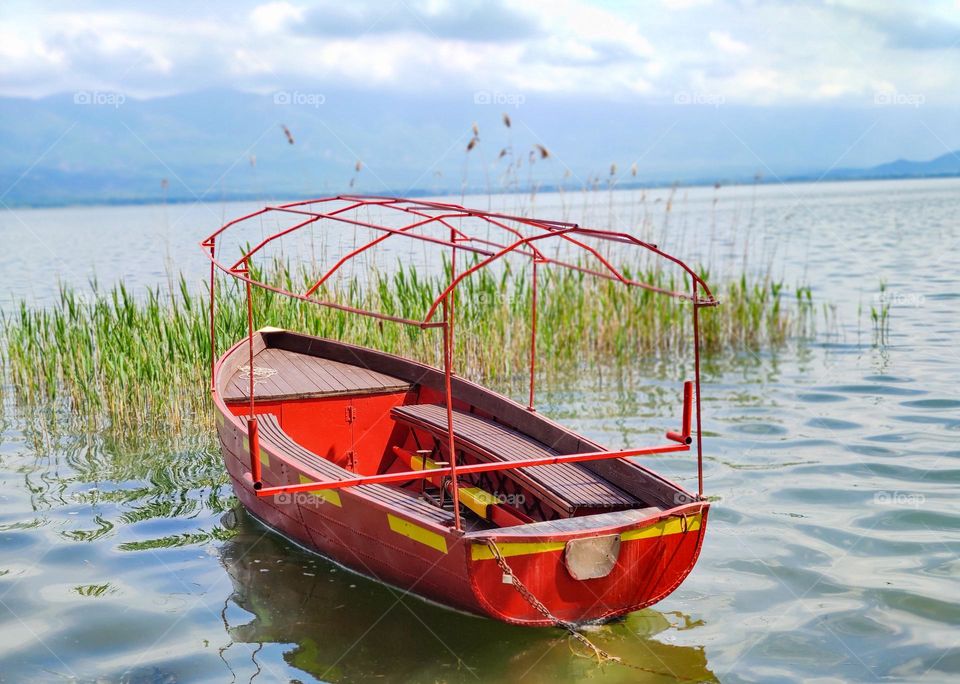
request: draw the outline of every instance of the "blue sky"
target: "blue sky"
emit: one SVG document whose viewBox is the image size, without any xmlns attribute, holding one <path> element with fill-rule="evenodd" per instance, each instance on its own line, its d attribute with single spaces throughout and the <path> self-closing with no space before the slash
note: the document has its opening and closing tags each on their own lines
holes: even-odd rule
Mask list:
<svg viewBox="0 0 960 684">
<path fill-rule="evenodd" d="M 879 93 L 918 98 L 935 107 L 960 104 L 960 4 L 955 0 L 928 2 L 655 0 L 650 2 L 587 2 L 580 0 L 530 0 L 523 2 L 460 0 L 205 2 L 20 2 L 7 0 L 0 8 L 0 95 L 35 96 L 86 89 L 119 91 L 134 97 L 150 97 L 212 87 L 268 92 L 286 88 L 351 88 L 398 91 L 455 92 L 482 90 L 528 98 L 556 93 L 610 100 L 670 101 L 685 97 L 749 105 L 797 104 L 871 106 Z"/>
</svg>

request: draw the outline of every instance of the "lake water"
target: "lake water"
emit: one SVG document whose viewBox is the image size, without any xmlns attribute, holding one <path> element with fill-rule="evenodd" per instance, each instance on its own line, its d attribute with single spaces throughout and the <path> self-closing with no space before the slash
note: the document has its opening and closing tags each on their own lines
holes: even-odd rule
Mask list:
<svg viewBox="0 0 960 684">
<path fill-rule="evenodd" d="M 30 431 L 6 392 L 0 440 L 0 681 L 168 682 L 285 681 L 553 682 L 587 678 L 597 682 L 956 681 L 960 676 L 960 380 L 960 180 L 747 187 L 581 195 L 541 195 L 535 199 L 538 214 L 608 226 L 629 224 L 667 249 L 710 265 L 713 280 L 744 269 L 770 272 L 788 284 L 810 283 L 818 303 L 820 335 L 775 351 L 746 352 L 707 363 L 704 376 L 705 490 L 715 501 L 699 565 L 681 587 L 664 601 L 613 625 L 590 629 L 590 637 L 640 670 L 580 658 L 560 632 L 512 627 L 452 612 L 371 582 L 293 546 L 235 509 L 216 449 L 206 434 L 165 444 L 101 435 L 64 434 L 42 439 Z M 0 308 L 23 296 L 39 307 L 51 300 L 60 281 L 83 287 L 93 270 L 103 284 L 122 278 L 137 287 L 163 283 L 169 262 L 198 279 L 205 266 L 196 244 L 223 219 L 244 213 L 247 204 L 20 210 L 0 213 L 0 272 L 7 288 Z M 608 373 L 600 379 L 558 381 L 540 392 L 542 411 L 612 448 L 646 443 L 676 421 L 674 395 L 686 369 L 647 359 L 630 373 Z M 653 468 L 694 487 L 692 458 L 657 458 Z M 868 313 L 884 303 L 890 305 L 889 334 L 877 338 Z M 492 203 L 510 209 L 530 198 L 498 197 Z M 507 392 L 523 394 L 522 380 Z"/>
</svg>

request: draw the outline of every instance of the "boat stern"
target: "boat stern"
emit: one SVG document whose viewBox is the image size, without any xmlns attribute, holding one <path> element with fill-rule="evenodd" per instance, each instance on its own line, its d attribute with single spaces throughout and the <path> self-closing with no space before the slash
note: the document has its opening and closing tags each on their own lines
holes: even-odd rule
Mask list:
<svg viewBox="0 0 960 684">
<path fill-rule="evenodd" d="M 489 616 L 512 623 L 533 626 L 547 626 L 555 623 L 554 618 L 573 623 L 601 622 L 637 610 L 661 600 L 679 586 L 695 565 L 702 545 L 709 508 L 708 502 L 699 501 L 666 511 L 655 511 L 641 515 L 641 511 L 628 511 L 473 533 L 468 536 L 467 552 L 470 580 L 477 602 Z M 557 531 L 571 520 L 581 528 L 573 532 Z M 630 522 L 610 525 L 611 519 L 633 517 Z"/>
</svg>

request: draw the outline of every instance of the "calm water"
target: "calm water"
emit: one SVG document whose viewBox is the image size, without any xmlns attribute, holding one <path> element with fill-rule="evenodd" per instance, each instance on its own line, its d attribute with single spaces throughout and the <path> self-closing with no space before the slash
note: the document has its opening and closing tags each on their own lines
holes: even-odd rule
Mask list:
<svg viewBox="0 0 960 684">
<path fill-rule="evenodd" d="M 204 435 L 165 446 L 146 439 L 66 434 L 38 440 L 7 399 L 0 441 L 0 681 L 209 682 L 240 681 L 558 681 L 586 678 L 596 681 L 955 681 L 960 675 L 960 407 L 960 276 L 960 181 L 927 181 L 689 190 L 671 197 L 663 193 L 536 197 L 538 212 L 606 225 L 612 213 L 668 248 L 711 264 L 713 278 L 748 267 L 813 286 L 818 305 L 832 305 L 818 337 L 775 352 L 747 353 L 709 363 L 705 370 L 706 492 L 716 499 L 700 563 L 680 589 L 657 606 L 591 632 L 592 639 L 642 669 L 603 666 L 575 654 L 561 633 L 509 627 L 445 610 L 368 581 L 294 547 L 234 508 L 216 453 Z M 93 268 L 102 283 L 124 278 L 138 286 L 163 282 L 167 259 L 190 274 L 202 274 L 203 262 L 194 244 L 223 217 L 241 214 L 242 204 L 159 207 L 28 210 L 0 214 L 0 236 L 9 248 L 0 260 L 8 297 L 49 302 L 59 280 L 84 285 Z M 687 368 L 646 360 L 631 372 L 588 381 L 558 381 L 541 393 L 541 410 L 613 448 L 648 442 L 676 422 L 674 396 Z M 887 340 L 877 340 L 868 316 L 883 280 L 892 318 Z M 658 458 L 655 468 L 694 487 L 692 458 Z M 496 200 L 510 209 L 518 198 Z"/>
</svg>

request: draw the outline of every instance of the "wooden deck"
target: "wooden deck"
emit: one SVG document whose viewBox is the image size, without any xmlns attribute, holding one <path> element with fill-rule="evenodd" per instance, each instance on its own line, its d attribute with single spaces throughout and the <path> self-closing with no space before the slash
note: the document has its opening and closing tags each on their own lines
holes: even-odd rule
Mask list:
<svg viewBox="0 0 960 684">
<path fill-rule="evenodd" d="M 579 508 L 629 508 L 641 505 L 639 501 L 626 492 L 579 464 L 568 463 L 533 467 L 503 472 L 538 491 L 571 514 Z M 486 461 L 505 461 L 554 456 L 560 453 L 530 437 L 489 419 L 460 411 L 454 411 L 454 431 L 459 447 Z M 438 436 L 445 437 L 447 428 L 446 407 L 432 404 L 418 404 L 395 407 L 392 411 L 394 417 L 408 424 L 425 429 Z"/>
<path fill-rule="evenodd" d="M 412 385 L 394 377 L 358 366 L 300 353 L 274 348 L 265 348 L 254 356 L 254 394 L 256 400 L 279 400 L 344 395 L 357 395 L 407 391 Z M 229 380 L 223 393 L 223 399 L 228 402 L 249 400 L 249 372 L 245 364 L 237 370 Z"/>
</svg>

